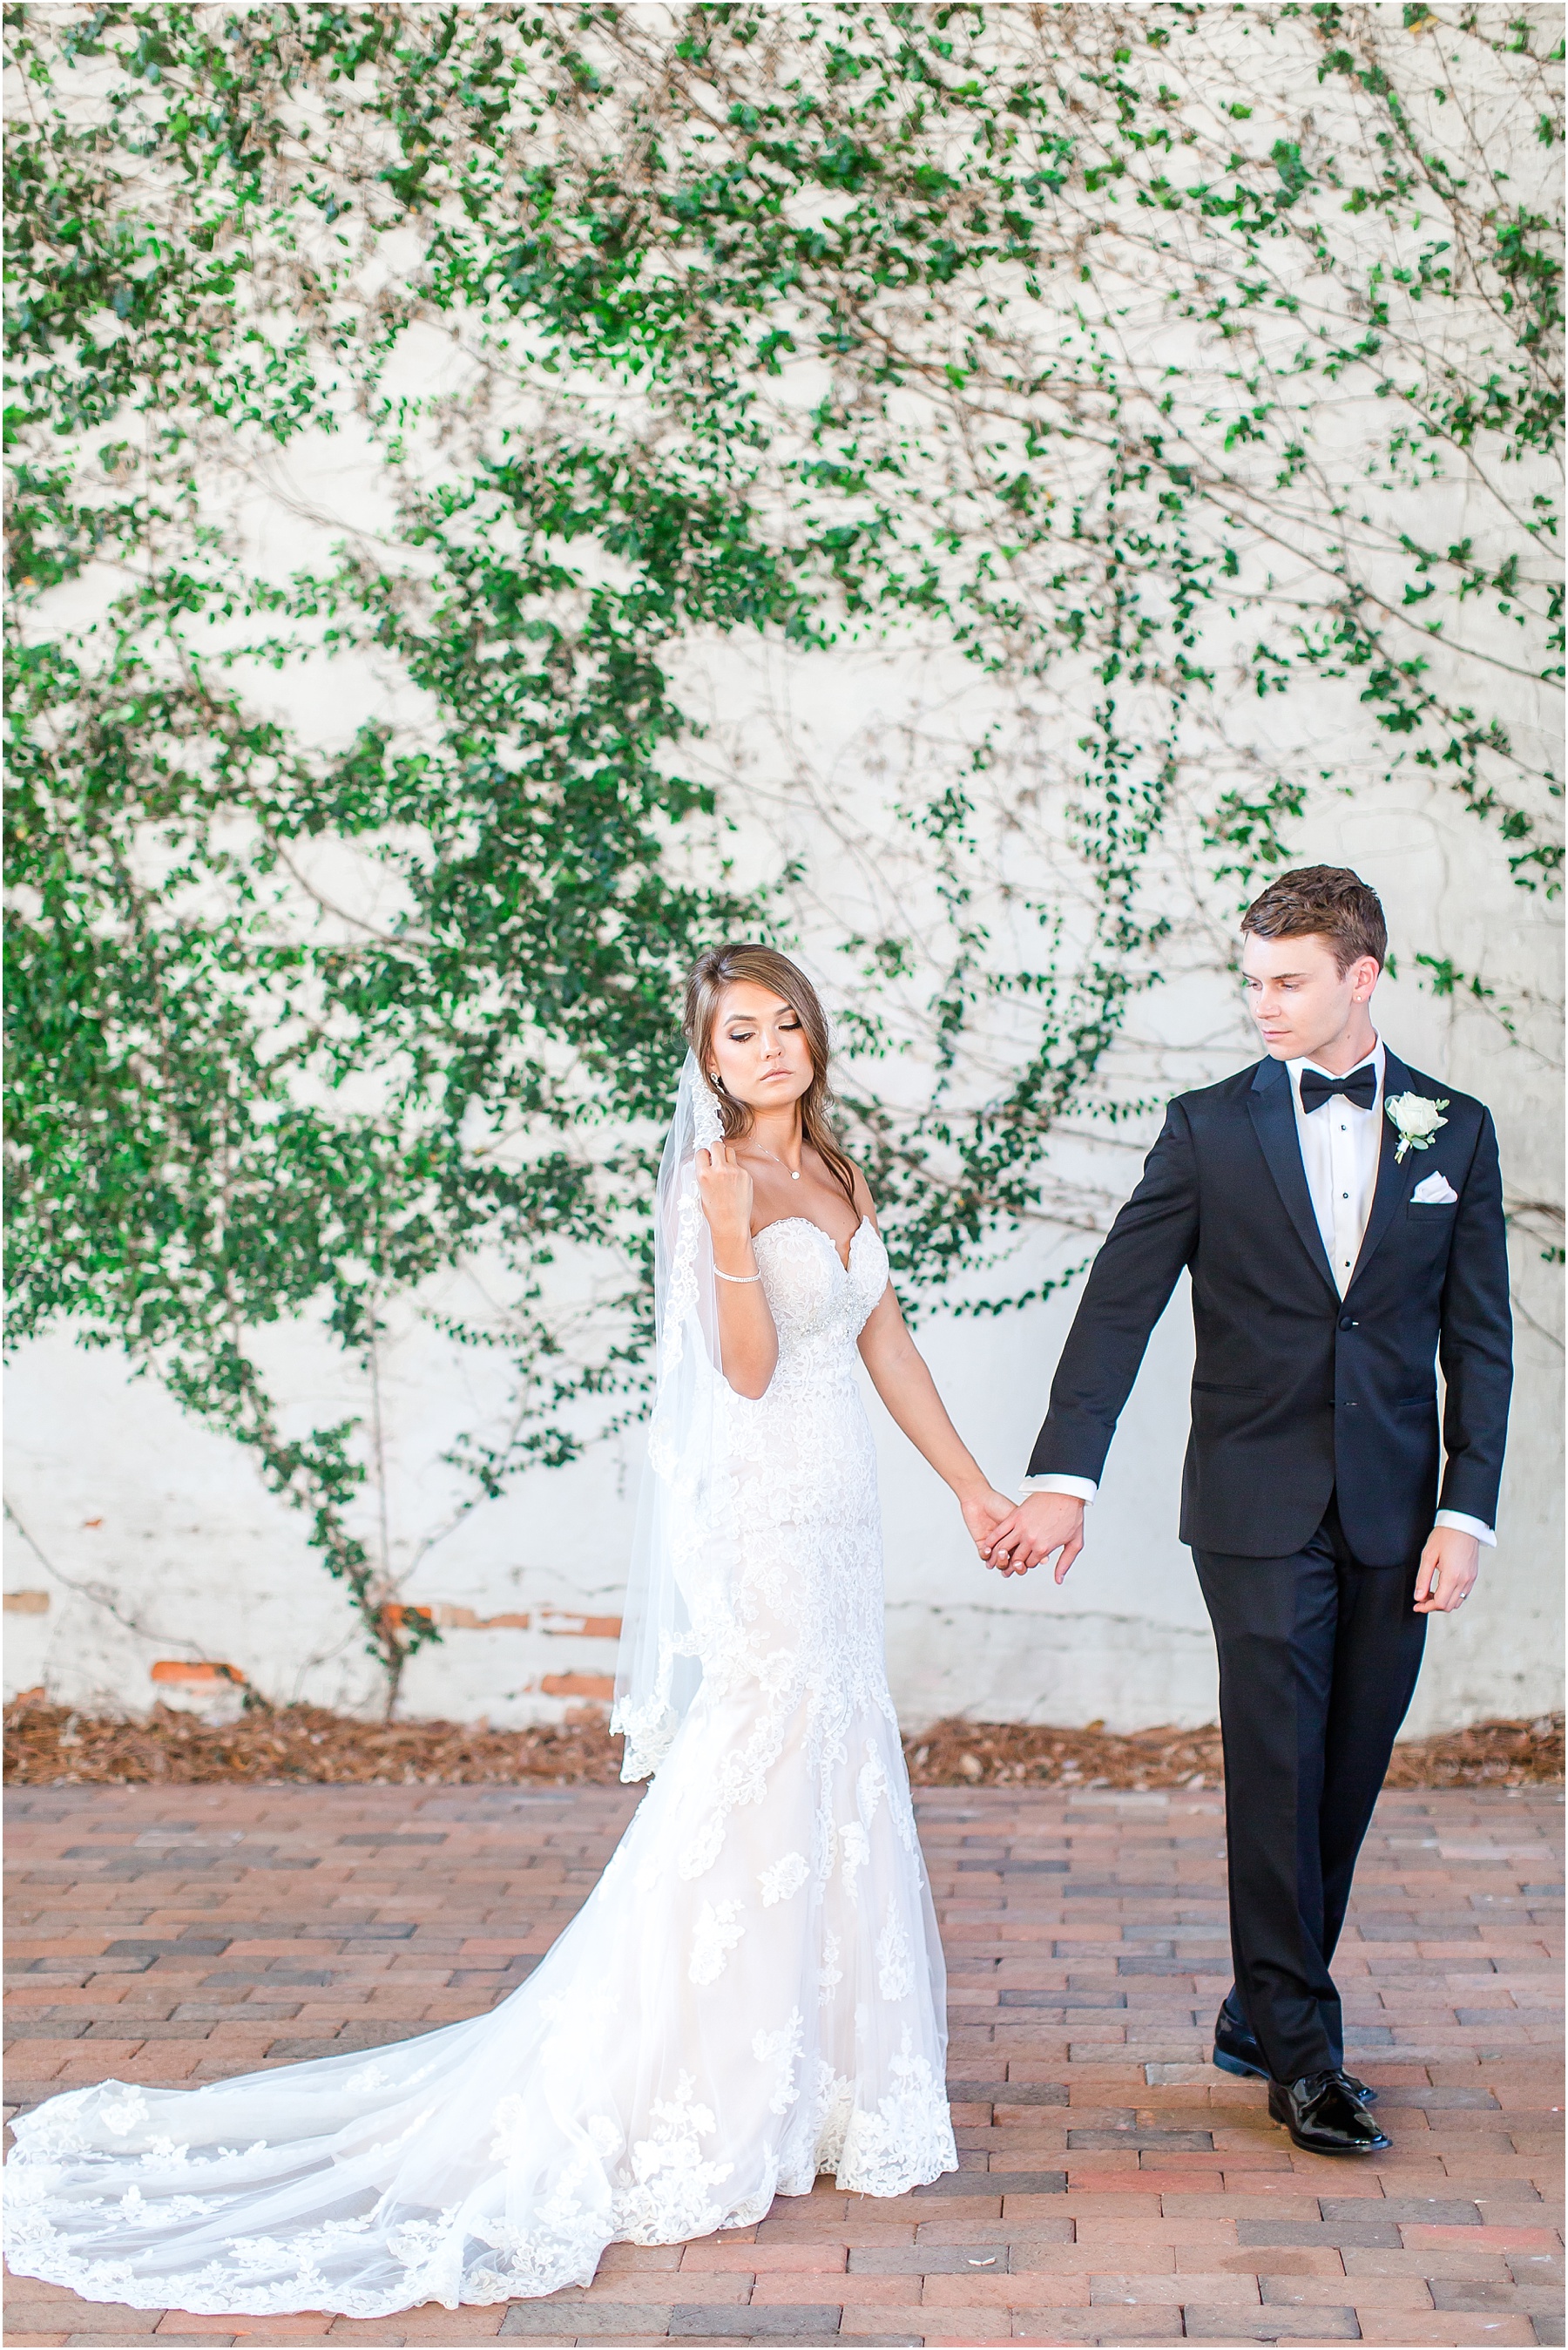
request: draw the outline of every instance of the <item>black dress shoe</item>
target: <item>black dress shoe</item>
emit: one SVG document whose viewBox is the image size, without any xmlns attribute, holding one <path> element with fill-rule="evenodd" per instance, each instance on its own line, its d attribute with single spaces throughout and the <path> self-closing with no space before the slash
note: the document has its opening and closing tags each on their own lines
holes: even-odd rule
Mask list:
<svg viewBox="0 0 1568 2350">
<path fill-rule="evenodd" d="M 1267 2079 L 1271 2076 L 1260 2045 L 1250 2033 L 1236 2024 L 1223 2005 L 1215 2022 L 1212 2060 L 1217 2067 L 1237 2076 Z"/>
<path fill-rule="evenodd" d="M 1325 2155 L 1366 2156 L 1387 2150 L 1391 2143 L 1363 2103 L 1350 2093 L 1336 2072 L 1324 2070 L 1288 2084 L 1271 2082 L 1268 2097 L 1269 2115 L 1286 2127 L 1294 2144 L 1305 2150 Z"/>
<path fill-rule="evenodd" d="M 1226 2007 L 1221 2007 L 1215 2022 L 1212 2062 L 1218 2068 L 1239 2077 L 1270 2078 L 1267 2063 L 1260 2044 L 1247 2029 L 1237 2024 Z M 1346 2089 L 1363 2104 L 1370 2106 L 1377 2101 L 1376 2088 L 1337 2067 L 1337 2076 Z"/>
</svg>

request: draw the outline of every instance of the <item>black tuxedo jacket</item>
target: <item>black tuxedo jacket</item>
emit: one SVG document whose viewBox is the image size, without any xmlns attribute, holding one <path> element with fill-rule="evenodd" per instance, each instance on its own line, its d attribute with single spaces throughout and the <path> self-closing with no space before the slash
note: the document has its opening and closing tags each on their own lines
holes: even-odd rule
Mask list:
<svg viewBox="0 0 1568 2350">
<path fill-rule="evenodd" d="M 1173 1102 L 1138 1183 L 1099 1251 L 1057 1369 L 1028 1473 L 1063 1472 L 1096 1480 L 1150 1336 L 1183 1266 L 1190 1268 L 1197 1349 L 1182 1496 L 1181 1540 L 1199 1549 L 1250 1556 L 1286 1556 L 1311 1540 L 1334 1493 L 1352 1552 L 1368 1565 L 1415 1560 L 1441 1506 L 1495 1523 L 1511 1378 L 1511 1315 L 1498 1150 L 1491 1118 L 1482 1104 L 1407 1067 L 1386 1047 L 1385 1100 L 1407 1090 L 1446 1102 L 1446 1123 L 1429 1145 L 1396 1160 L 1398 1135 L 1384 1117 L 1379 1168 L 1366 1235 L 1343 1301 L 1336 1291 L 1313 1211 L 1285 1066 L 1271 1058 Z M 1458 1197 L 1452 1205 L 1414 1202 L 1416 1185 L 1439 1170 Z M 1446 1381 L 1440 1497 L 1437 1362 Z"/>
</svg>

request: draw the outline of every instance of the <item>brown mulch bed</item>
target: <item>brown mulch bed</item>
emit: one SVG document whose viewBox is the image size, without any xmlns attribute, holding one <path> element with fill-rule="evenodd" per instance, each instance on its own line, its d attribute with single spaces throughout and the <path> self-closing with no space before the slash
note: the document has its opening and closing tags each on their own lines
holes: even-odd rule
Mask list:
<svg viewBox="0 0 1568 2350">
<path fill-rule="evenodd" d="M 428 1720 L 383 1725 L 303 1703 L 275 1709 L 252 1704 L 231 1727 L 207 1727 L 193 1714 L 157 1705 L 144 1721 L 93 1717 L 24 1696 L 5 1708 L 5 1780 L 14 1784 L 257 1783 L 461 1784 L 542 1780 L 568 1784 L 618 1780 L 621 1744 L 597 1719 L 556 1729 L 499 1732 L 483 1725 Z"/>
<path fill-rule="evenodd" d="M 14 1785 L 205 1783 L 474 1784 L 542 1781 L 556 1783 L 609 1783 L 618 1779 L 620 1744 L 597 1718 L 555 1729 L 506 1731 L 440 1721 L 380 1725 L 303 1704 L 275 1710 L 253 1704 L 233 1727 L 210 1728 L 192 1714 L 159 1707 L 143 1721 L 80 1715 L 29 1693 L 5 1708 L 5 1777 Z M 1221 1774 L 1219 1731 L 1157 1729 L 1128 1734 L 951 1720 L 904 1741 L 911 1780 L 917 1786 L 1045 1783 L 1132 1790 L 1220 1785 Z M 1528 1721 L 1498 1721 L 1397 1746 L 1387 1783 L 1396 1788 L 1558 1783 L 1563 1777 L 1563 1716 L 1556 1714 Z"/>
<path fill-rule="evenodd" d="M 1097 1725 L 1082 1730 L 971 1722 L 953 1718 L 904 1742 L 912 1782 L 919 1786 L 1058 1783 L 1127 1790 L 1218 1786 L 1223 1782 L 1219 1727 L 1185 1731 L 1159 1728 L 1127 1734 L 1111 1733 Z M 1561 1783 L 1563 1776 L 1563 1717 L 1561 1713 L 1530 1720 L 1495 1721 L 1397 1746 L 1386 1782 L 1393 1788 Z"/>
</svg>

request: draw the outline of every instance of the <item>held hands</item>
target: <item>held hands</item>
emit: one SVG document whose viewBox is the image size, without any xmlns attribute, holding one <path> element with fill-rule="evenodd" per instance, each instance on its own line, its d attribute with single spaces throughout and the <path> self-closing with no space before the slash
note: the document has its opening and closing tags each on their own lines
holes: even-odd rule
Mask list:
<svg viewBox="0 0 1568 2350">
<path fill-rule="evenodd" d="M 995 1527 L 1012 1513 L 1014 1504 L 1006 1497 L 985 1484 L 959 1489 L 957 1495 L 966 1526 L 982 1560 L 989 1562 L 989 1552 Z"/>
<path fill-rule="evenodd" d="M 1054 1579 L 1060 1586 L 1084 1545 L 1084 1502 L 1074 1495 L 1040 1491 L 1030 1493 L 1021 1503 L 1010 1506 L 1006 1518 L 992 1528 L 989 1547 L 981 1550 L 988 1564 L 1004 1575 L 1024 1574 L 1059 1551 Z"/>
<path fill-rule="evenodd" d="M 1476 1537 L 1457 1527 L 1437 1526 L 1428 1539 L 1417 1567 L 1414 1596 L 1414 1611 L 1427 1616 L 1435 1612 L 1453 1612 L 1462 1605 L 1475 1583 L 1479 1570 L 1480 1544 Z"/>
<path fill-rule="evenodd" d="M 720 1139 L 710 1148 L 700 1147 L 695 1153 L 695 1170 L 701 1206 L 711 1232 L 716 1257 L 723 1262 L 726 1270 L 738 1269 L 738 1260 L 749 1252 L 753 1196 L 753 1178 L 731 1145 Z M 737 1260 L 732 1268 L 730 1258 Z"/>
<path fill-rule="evenodd" d="M 1060 1586 L 1084 1546 L 1084 1503 L 1075 1496 L 1043 1492 L 1033 1493 L 985 1529 L 965 1506 L 965 1516 L 983 1559 L 1003 1575 L 1024 1574 L 1059 1551 L 1054 1579 Z M 1459 1528 L 1436 1527 L 1423 1550 L 1415 1584 L 1415 1613 L 1456 1612 L 1473 1588 L 1479 1570 L 1480 1545 L 1476 1538 Z"/>
</svg>

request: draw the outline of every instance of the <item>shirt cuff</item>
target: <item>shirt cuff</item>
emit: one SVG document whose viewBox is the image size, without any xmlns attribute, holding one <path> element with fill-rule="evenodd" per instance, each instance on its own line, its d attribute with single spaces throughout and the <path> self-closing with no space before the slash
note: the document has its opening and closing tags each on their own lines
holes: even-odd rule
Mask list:
<svg viewBox="0 0 1568 2350">
<path fill-rule="evenodd" d="M 1460 1513 L 1441 1509 L 1437 1512 L 1434 1522 L 1435 1526 L 1449 1527 L 1469 1534 L 1485 1546 L 1496 1547 L 1496 1538 L 1494 1530 L 1474 1517 Z"/>
<path fill-rule="evenodd" d="M 1056 1472 L 1044 1472 L 1025 1479 L 1025 1490 L 1043 1492 L 1056 1492 L 1078 1499 L 1086 1504 L 1094 1502 L 1097 1493 L 1097 1481 Z"/>
</svg>

